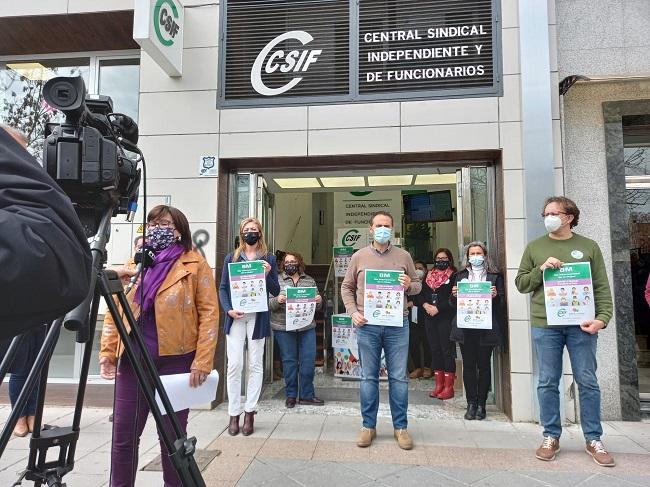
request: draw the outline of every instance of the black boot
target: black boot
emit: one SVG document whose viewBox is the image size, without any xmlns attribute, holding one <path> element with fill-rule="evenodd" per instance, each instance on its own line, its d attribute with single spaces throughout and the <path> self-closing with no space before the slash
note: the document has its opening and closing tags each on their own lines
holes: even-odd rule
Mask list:
<svg viewBox="0 0 650 487">
<path fill-rule="evenodd" d="M 486 418 L 486 409 L 485 402 L 482 402 L 482 403 L 478 405 L 478 407 L 476 411 L 476 419 L 478 420 L 482 420 Z"/>
<path fill-rule="evenodd" d="M 476 419 L 477 409 L 477 403 L 475 402 L 468 402 L 467 406 L 467 410 L 464 416 L 465 420 L 472 420 Z"/>
</svg>

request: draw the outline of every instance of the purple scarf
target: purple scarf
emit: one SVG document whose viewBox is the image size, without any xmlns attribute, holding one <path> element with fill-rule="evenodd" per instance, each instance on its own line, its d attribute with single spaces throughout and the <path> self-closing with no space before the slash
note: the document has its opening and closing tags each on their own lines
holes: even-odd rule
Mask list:
<svg viewBox="0 0 650 487">
<path fill-rule="evenodd" d="M 141 307 L 146 311 L 153 309 L 155 297 L 161 285 L 167 276 L 171 268 L 176 261 L 184 252 L 184 247 L 177 242 L 166 249 L 159 252 L 155 257 L 153 265 L 147 269 L 142 284 L 144 287 L 144 306 Z M 141 305 L 141 293 L 138 288 L 134 301 L 136 303 Z"/>
</svg>

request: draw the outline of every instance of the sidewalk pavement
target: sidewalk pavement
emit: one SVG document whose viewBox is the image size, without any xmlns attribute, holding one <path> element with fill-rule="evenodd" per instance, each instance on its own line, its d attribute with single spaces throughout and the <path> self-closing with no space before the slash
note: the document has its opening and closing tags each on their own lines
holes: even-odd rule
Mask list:
<svg viewBox="0 0 650 487">
<path fill-rule="evenodd" d="M 415 485 L 440 486 L 474 485 L 479 486 L 650 486 L 650 422 L 604 422 L 604 443 L 618 463 L 615 468 L 598 467 L 584 451 L 584 442 L 578 425 L 565 427 L 561 442 L 562 450 L 555 462 L 541 462 L 534 457 L 534 451 L 541 442 L 541 429 L 537 424 L 504 422 L 499 416 L 482 421 L 466 421 L 458 419 L 409 418 L 409 428 L 416 447 L 410 451 L 400 450 L 395 441 L 389 417 L 380 417 L 377 438 L 370 448 L 362 449 L 354 444 L 361 419 L 355 415 L 324 415 L 325 409 L 298 406 L 293 410 L 278 408 L 261 411 L 256 417 L 254 435 L 231 437 L 225 431 L 228 419 L 226 407 L 222 406 L 213 411 L 191 411 L 189 433 L 198 438 L 198 448 L 220 452 L 204 470 L 206 486 L 325 486 L 344 485 L 411 486 Z M 98 487 L 108 485 L 111 436 L 111 425 L 108 421 L 110 409 L 85 409 L 74 472 L 65 477 L 68 487 Z M 26 462 L 29 438 L 13 438 L 0 461 L 0 486 L 10 486 Z M 143 468 L 158 456 L 158 442 L 154 424 L 150 419 L 142 436 L 139 468 Z M 72 408 L 46 408 L 45 423 L 62 426 L 71 424 Z M 139 471 L 136 486 L 162 486 L 161 472 Z M 0 407 L 0 424 L 9 415 L 9 407 Z"/>
</svg>

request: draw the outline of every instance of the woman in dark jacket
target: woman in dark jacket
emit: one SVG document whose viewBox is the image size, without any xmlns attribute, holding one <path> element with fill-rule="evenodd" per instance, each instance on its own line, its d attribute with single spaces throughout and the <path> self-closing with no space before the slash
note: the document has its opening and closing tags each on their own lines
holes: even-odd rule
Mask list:
<svg viewBox="0 0 650 487">
<path fill-rule="evenodd" d="M 494 347 L 501 344 L 505 318 L 504 310 L 505 306 L 505 291 L 503 275 L 493 266 L 488 254 L 486 246 L 481 242 L 472 242 L 466 246 L 463 258 L 463 268 L 452 278 L 453 284 L 451 302 L 456 307 L 457 283 L 463 281 L 490 281 L 492 285 L 492 329 L 486 330 L 479 330 L 458 328 L 454 319 L 451 335 L 451 339 L 460 344 L 463 362 L 463 380 L 468 405 L 465 419 L 471 420 L 476 419 L 483 420 L 486 416 L 486 401 L 491 382 L 491 358 Z"/>
<path fill-rule="evenodd" d="M 410 379 L 416 379 L 421 378 L 430 379 L 432 375 L 431 351 L 425 329 L 425 319 L 426 313 L 419 303 L 423 300 L 418 297 L 424 292 L 424 285 L 423 290 L 418 295 L 410 297 L 407 304 L 409 311 L 409 354 L 413 365 L 413 369 L 409 376 Z M 425 263 L 421 261 L 414 261 L 417 278 L 423 281 L 427 273 L 427 267 Z"/>
<path fill-rule="evenodd" d="M 246 397 L 246 402 L 243 408 L 244 416 L 242 435 L 247 436 L 254 432 L 254 417 L 263 382 L 263 356 L 266 337 L 271 337 L 270 312 L 244 313 L 232 303 L 230 289 L 229 263 L 247 261 L 263 260 L 267 293 L 276 297 L 280 291 L 276 258 L 267 248 L 261 223 L 255 218 L 248 217 L 240 223 L 239 236 L 239 247 L 225 258 L 219 290 L 220 303 L 226 315 L 224 330 L 226 334 L 227 354 L 227 384 L 230 419 L 228 433 L 233 436 L 239 433 L 239 419 L 242 413 L 241 396 L 241 378 L 243 369 L 244 351 L 245 344 L 248 354 L 248 375 Z"/>
<path fill-rule="evenodd" d="M 451 287 L 452 289 L 451 279 L 455 271 L 452 252 L 448 249 L 442 248 L 436 251 L 435 256 L 434 266 L 427 274 L 424 280 L 421 293 L 415 297 L 415 305 L 423 308 L 426 313 L 425 318 L 425 329 L 431 350 L 435 381 L 435 389 L 430 393 L 430 397 L 446 400 L 454 397 L 454 385 L 456 369 L 455 359 L 456 357 L 455 344 L 450 340 L 451 324 L 457 310 L 450 304 Z"/>
</svg>

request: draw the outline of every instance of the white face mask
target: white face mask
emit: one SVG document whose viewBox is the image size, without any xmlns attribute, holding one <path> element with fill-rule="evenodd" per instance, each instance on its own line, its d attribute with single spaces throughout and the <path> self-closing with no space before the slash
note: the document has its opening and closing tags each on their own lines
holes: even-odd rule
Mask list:
<svg viewBox="0 0 650 487">
<path fill-rule="evenodd" d="M 551 215 L 547 215 L 544 220 L 544 224 L 547 231 L 551 233 L 557 231 L 562 225 L 562 221 L 559 216 Z"/>
<path fill-rule="evenodd" d="M 425 271 L 421 269 L 416 269 L 416 276 L 421 279 L 424 277 L 425 273 Z"/>
</svg>

